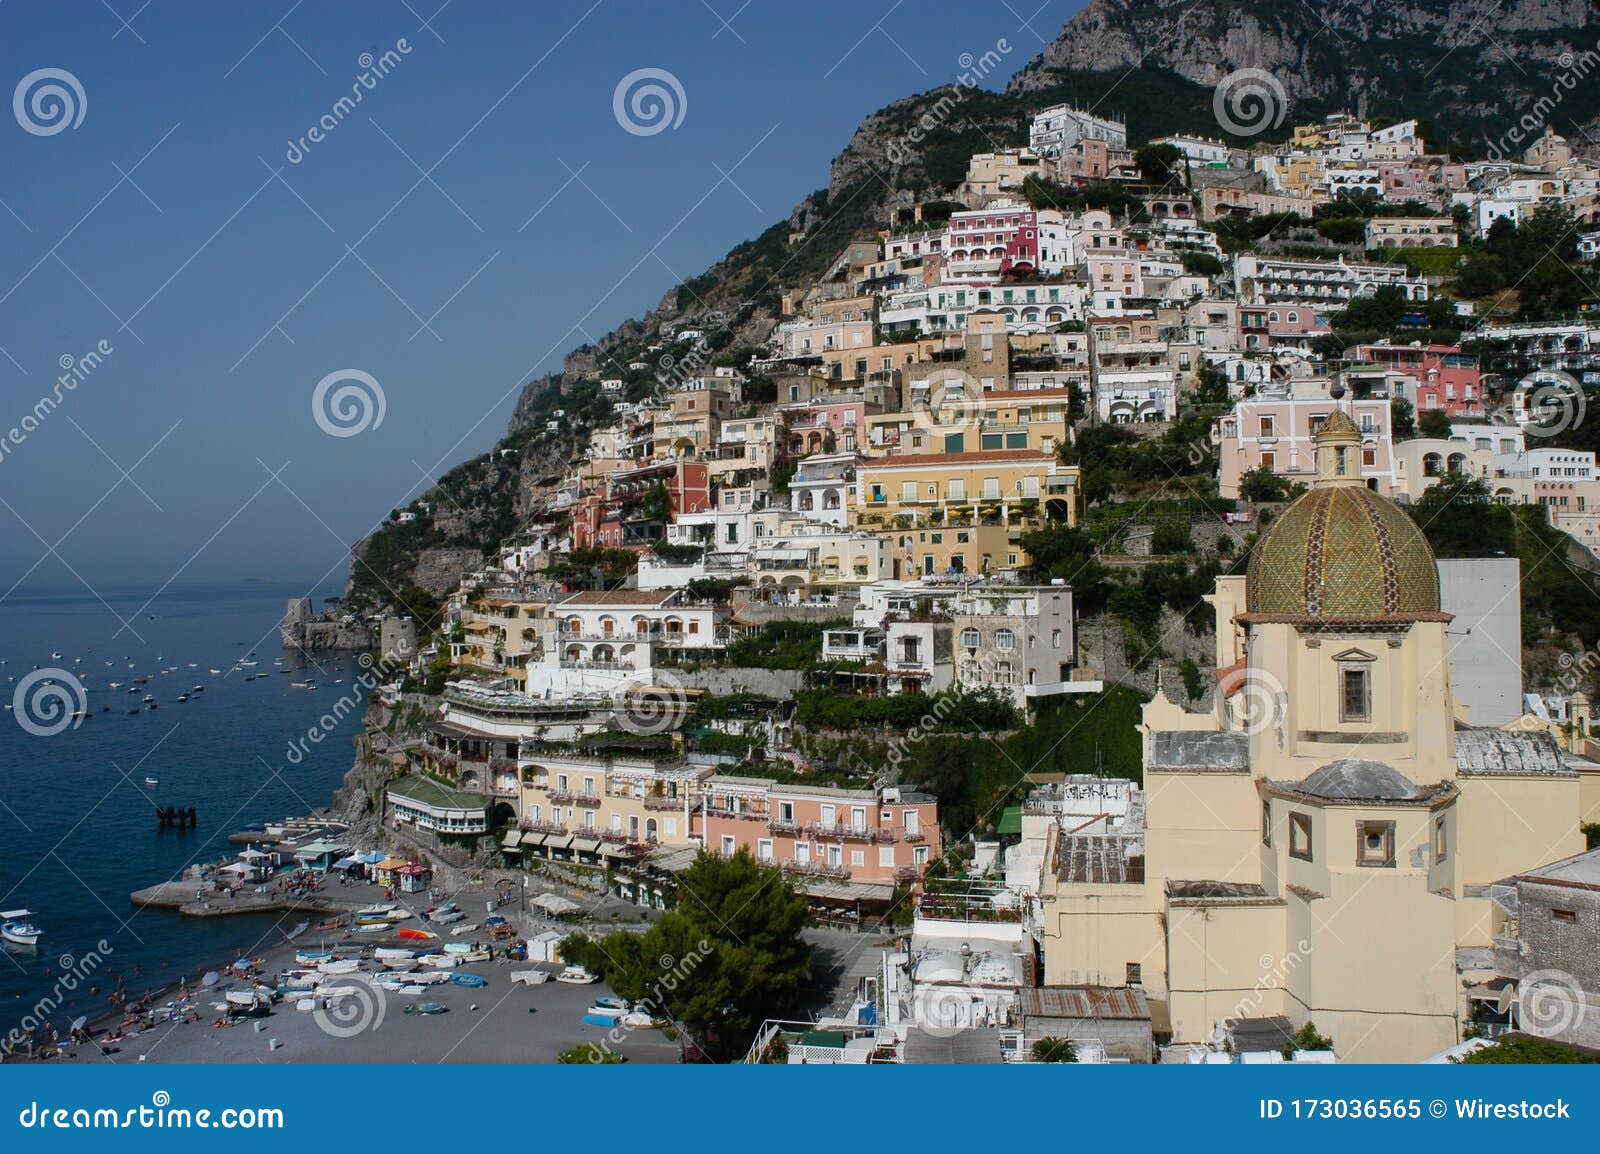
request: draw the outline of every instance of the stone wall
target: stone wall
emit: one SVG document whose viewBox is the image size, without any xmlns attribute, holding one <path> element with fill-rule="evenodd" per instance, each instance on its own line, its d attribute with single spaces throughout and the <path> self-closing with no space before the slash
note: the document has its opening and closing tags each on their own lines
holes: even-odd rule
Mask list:
<svg viewBox="0 0 1600 1154">
<path fill-rule="evenodd" d="M 686 689 L 700 689 L 717 696 L 726 696 L 741 693 L 749 693 L 782 700 L 790 698 L 804 686 L 805 672 L 798 670 L 771 670 L 747 667 L 726 667 L 673 672 Z"/>
</svg>

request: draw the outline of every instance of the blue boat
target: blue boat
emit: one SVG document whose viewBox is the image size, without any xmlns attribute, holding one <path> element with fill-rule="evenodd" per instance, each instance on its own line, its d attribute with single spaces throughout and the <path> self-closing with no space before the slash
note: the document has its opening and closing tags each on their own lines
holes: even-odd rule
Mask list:
<svg viewBox="0 0 1600 1154">
<path fill-rule="evenodd" d="M 456 985 L 469 988 L 480 988 L 486 985 L 485 979 L 478 975 L 466 973 L 452 973 L 449 980 Z"/>
</svg>

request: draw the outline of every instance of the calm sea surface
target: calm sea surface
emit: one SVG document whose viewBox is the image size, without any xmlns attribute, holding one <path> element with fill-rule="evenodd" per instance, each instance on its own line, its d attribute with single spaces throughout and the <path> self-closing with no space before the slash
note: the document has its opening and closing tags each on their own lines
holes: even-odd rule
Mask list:
<svg viewBox="0 0 1600 1154">
<path fill-rule="evenodd" d="M 129 892 L 179 875 L 194 861 L 214 861 L 231 851 L 226 837 L 248 823 L 276 820 L 327 805 L 350 763 L 362 710 L 354 709 L 295 765 L 286 753 L 343 695 L 361 693 L 355 654 L 291 656 L 280 647 L 276 626 L 291 588 L 260 584 L 168 590 L 146 606 L 150 593 L 105 593 L 105 601 L 138 632 L 138 637 L 88 593 L 12 594 L 0 606 L 0 694 L 10 709 L 0 715 L 0 909 L 30 908 L 46 935 L 35 952 L 0 949 L 0 1038 L 43 997 L 60 997 L 75 1013 L 101 1009 L 119 974 L 131 991 L 171 982 L 201 966 L 214 967 L 278 934 L 276 918 L 253 916 L 199 920 L 164 911 L 134 909 Z M 17 692 L 35 666 L 69 671 L 85 688 L 89 717 L 49 737 L 29 733 L 21 722 L 57 724 Z M 112 950 L 97 973 L 75 990 L 64 990 L 61 976 L 103 940 Z M 157 804 L 196 808 L 197 831 L 161 831 L 155 817 Z M 128 692 L 134 677 L 149 677 L 136 695 Z M 157 699 L 155 710 L 141 704 L 145 692 Z M 291 687 L 315 678 L 315 691 Z M 252 653 L 255 667 L 234 668 Z"/>
</svg>

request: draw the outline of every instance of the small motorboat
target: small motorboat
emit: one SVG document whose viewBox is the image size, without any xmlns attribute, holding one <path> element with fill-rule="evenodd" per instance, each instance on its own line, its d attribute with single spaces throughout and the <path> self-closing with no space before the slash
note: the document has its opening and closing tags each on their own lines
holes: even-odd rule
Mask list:
<svg viewBox="0 0 1600 1154">
<path fill-rule="evenodd" d="M 437 935 L 431 932 L 408 927 L 402 927 L 396 931 L 396 936 L 400 939 L 405 940 L 418 941 L 435 939 Z"/>
<path fill-rule="evenodd" d="M 478 975 L 466 973 L 455 973 L 450 976 L 450 981 L 455 985 L 467 988 L 483 988 L 486 984 L 486 980 Z"/>
<path fill-rule="evenodd" d="M 8 911 L 0 911 L 0 938 L 14 945 L 32 948 L 36 947 L 42 935 L 42 930 L 32 921 L 33 913 L 25 908 Z"/>
<path fill-rule="evenodd" d="M 424 1001 L 415 1004 L 406 1006 L 403 1013 L 409 1016 L 428 1016 L 446 1013 L 449 1008 L 441 1003 L 429 1001 Z"/>
<path fill-rule="evenodd" d="M 387 970 L 399 973 L 408 973 L 418 968 L 420 964 L 416 959 L 404 958 L 406 959 L 393 959 L 383 960 L 381 964 Z"/>
<path fill-rule="evenodd" d="M 480 929 L 478 923 L 467 923 L 469 924 L 456 925 L 451 928 L 450 932 L 452 936 L 460 936 Z"/>
<path fill-rule="evenodd" d="M 309 927 L 309 921 L 302 921 L 289 931 L 285 933 L 286 940 L 293 940 L 306 932 Z"/>
<path fill-rule="evenodd" d="M 340 975 L 358 972 L 360 967 L 360 961 L 356 958 L 333 958 L 317 963 L 317 968 L 321 973 L 331 975 Z"/>
<path fill-rule="evenodd" d="M 295 955 L 295 959 L 298 964 L 305 966 L 315 966 L 325 961 L 333 960 L 333 953 L 328 950 L 298 950 Z"/>
<path fill-rule="evenodd" d="M 556 981 L 567 984 L 593 984 L 599 981 L 599 976 L 590 972 L 584 967 L 580 965 L 568 965 L 557 977 Z"/>
<path fill-rule="evenodd" d="M 144 778 L 144 784 L 148 787 L 154 788 L 159 785 L 159 779 L 148 776 Z"/>
<path fill-rule="evenodd" d="M 406 975 L 404 980 L 408 984 L 421 987 L 446 983 L 450 981 L 450 975 L 443 973 L 413 973 Z"/>
<path fill-rule="evenodd" d="M 376 903 L 357 910 L 356 917 L 375 917 L 390 914 L 399 908 L 396 903 Z"/>
<path fill-rule="evenodd" d="M 179 703 L 186 703 L 189 699 L 189 695 L 186 693 L 180 693 L 175 700 Z"/>
<path fill-rule="evenodd" d="M 377 960 L 385 962 L 400 960 L 413 960 L 417 957 L 415 950 L 405 948 L 381 947 L 374 950 L 374 956 Z"/>
<path fill-rule="evenodd" d="M 458 942 L 451 942 L 445 944 L 443 948 L 445 954 L 452 955 L 461 955 L 475 952 L 473 947 L 470 943 Z"/>
<path fill-rule="evenodd" d="M 514 983 L 520 983 L 527 986 L 533 986 L 543 984 L 549 981 L 551 975 L 548 971 L 538 970 L 521 970 L 510 973 L 510 980 Z"/>
</svg>

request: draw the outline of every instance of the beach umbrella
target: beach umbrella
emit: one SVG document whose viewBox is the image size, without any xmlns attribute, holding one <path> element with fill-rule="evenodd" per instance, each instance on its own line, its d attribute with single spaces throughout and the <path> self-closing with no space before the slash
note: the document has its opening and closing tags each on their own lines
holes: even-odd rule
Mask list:
<svg viewBox="0 0 1600 1154">
<path fill-rule="evenodd" d="M 208 988 L 216 984 L 220 981 L 220 976 L 218 972 L 214 971 L 207 971 L 202 978 L 202 985 Z"/>
</svg>

